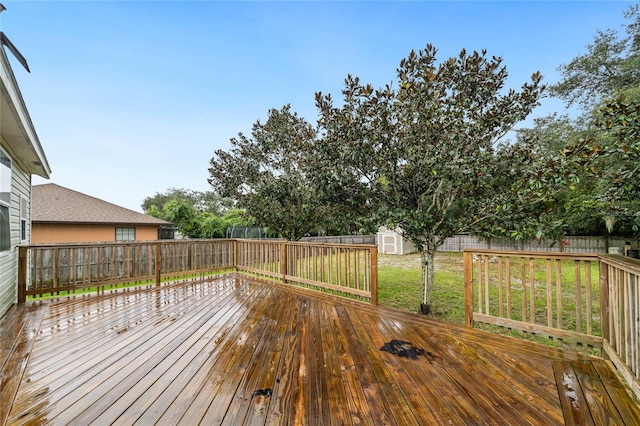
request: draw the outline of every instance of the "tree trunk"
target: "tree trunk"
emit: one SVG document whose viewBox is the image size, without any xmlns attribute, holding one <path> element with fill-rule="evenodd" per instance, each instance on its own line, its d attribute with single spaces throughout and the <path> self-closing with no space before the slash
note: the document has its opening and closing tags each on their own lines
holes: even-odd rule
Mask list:
<svg viewBox="0 0 640 426">
<path fill-rule="evenodd" d="M 422 297 L 421 312 L 424 314 L 430 314 L 431 292 L 433 287 L 435 266 L 434 260 L 435 256 L 435 245 L 432 238 L 428 238 L 421 251 L 422 273 L 423 293 Z"/>
</svg>

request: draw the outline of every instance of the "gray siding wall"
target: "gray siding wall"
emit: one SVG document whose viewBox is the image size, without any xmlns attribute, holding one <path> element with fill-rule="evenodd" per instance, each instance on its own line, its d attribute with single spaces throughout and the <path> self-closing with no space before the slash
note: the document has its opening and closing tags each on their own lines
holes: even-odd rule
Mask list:
<svg viewBox="0 0 640 426">
<path fill-rule="evenodd" d="M 13 304 L 17 302 L 17 287 L 18 253 L 17 246 L 22 243 L 20 228 L 21 219 L 20 214 L 20 206 L 23 197 L 27 204 L 26 238 L 23 243 L 29 243 L 30 239 L 30 212 L 31 190 L 31 175 L 24 171 L 17 162 L 12 160 L 12 188 L 10 212 L 11 222 L 11 240 L 12 250 L 7 252 L 0 253 L 0 316 L 2 316 Z"/>
</svg>

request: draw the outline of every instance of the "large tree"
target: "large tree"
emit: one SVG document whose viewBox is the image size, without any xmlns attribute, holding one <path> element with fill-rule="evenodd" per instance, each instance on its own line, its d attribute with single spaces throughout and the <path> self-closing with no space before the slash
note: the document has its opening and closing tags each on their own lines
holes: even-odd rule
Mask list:
<svg viewBox="0 0 640 426">
<path fill-rule="evenodd" d="M 640 232 L 640 182 L 638 178 L 640 174 L 640 89 L 634 88 L 625 91 L 616 97 L 606 101 L 595 113 L 595 124 L 603 131 L 597 137 L 587 140 L 582 151 L 589 154 L 582 157 L 587 159 L 581 162 L 587 174 L 598 179 L 600 183 L 595 194 L 601 208 L 601 214 L 607 221 L 607 227 L 612 230 L 614 225 L 636 235 Z"/>
<path fill-rule="evenodd" d="M 640 79 L 640 9 L 638 4 L 627 9 L 624 13 L 624 17 L 628 22 L 622 35 L 618 30 L 610 29 L 597 32 L 593 42 L 587 46 L 587 52 L 581 54 L 572 59 L 568 64 L 562 64 L 558 68 L 562 76 L 561 80 L 551 87 L 551 93 L 565 101 L 568 106 L 576 104 L 586 111 L 590 111 L 604 99 L 613 97 L 618 92 L 637 86 Z"/>
<path fill-rule="evenodd" d="M 318 170 L 328 174 L 327 182 L 347 188 L 349 192 L 365 194 L 380 223 L 400 229 L 404 237 L 411 241 L 421 253 L 424 285 L 422 311 L 427 312 L 434 278 L 434 252 L 447 237 L 460 233 L 492 228 L 519 235 L 519 230 L 502 221 L 512 209 L 525 217 L 534 206 L 545 205 L 544 191 L 514 192 L 507 176 L 522 176 L 535 144 L 520 144 L 516 147 L 498 143 L 513 126 L 525 118 L 537 104 L 543 90 L 540 73 L 533 74 L 529 83 L 523 84 L 520 91 L 505 88 L 507 71 L 499 57 L 488 57 L 485 51 L 469 53 L 464 50 L 457 56 L 438 63 L 435 47 L 429 45 L 423 50 L 411 53 L 397 68 L 397 89 L 392 84 L 377 90 L 368 84 L 361 84 L 357 77 L 348 76 L 343 90 L 344 102 L 336 108 L 330 95 L 316 94 L 316 102 L 321 114 L 320 123 L 324 140 L 323 146 L 315 152 L 320 157 Z M 521 199 L 525 194 L 538 200 Z"/>
<path fill-rule="evenodd" d="M 209 182 L 217 193 L 235 200 L 261 225 L 269 227 L 271 231 L 289 240 L 297 240 L 317 230 L 324 222 L 327 216 L 327 207 L 309 179 L 308 172 L 309 165 L 305 157 L 316 141 L 316 129 L 297 114 L 291 112 L 290 105 L 286 105 L 281 110 L 271 109 L 264 124 L 258 120 L 253 126 L 250 138 L 241 133 L 236 138 L 232 138 L 230 150 L 217 150 L 210 162 L 210 177 Z"/>
<path fill-rule="evenodd" d="M 564 211 L 563 218 L 570 233 L 613 233 L 621 235 L 637 234 L 640 224 L 638 218 L 637 190 L 633 187 L 637 179 L 638 147 L 634 140 L 637 136 L 637 111 L 640 89 L 640 6 L 636 4 L 625 11 L 624 16 L 627 22 L 622 33 L 612 29 L 597 32 L 593 42 L 587 46 L 587 50 L 559 68 L 562 74 L 560 81 L 551 88 L 551 92 L 565 101 L 568 106 L 576 105 L 582 108 L 582 116 L 569 124 L 566 118 L 550 117 L 545 123 L 537 122 L 531 132 L 539 133 L 541 140 L 557 140 L 556 148 L 567 145 L 567 154 L 573 155 L 579 168 L 580 182 L 565 193 L 563 200 Z"/>
<path fill-rule="evenodd" d="M 562 231 L 570 235 L 603 235 L 602 218 L 603 203 L 598 199 L 597 194 L 598 189 L 601 185 L 601 180 L 583 173 L 576 173 L 576 178 L 572 185 L 568 185 L 554 195 L 554 212 L 561 223 Z M 533 127 L 516 130 L 517 141 L 536 140 L 539 145 L 540 151 L 539 155 L 546 159 L 562 158 L 565 148 L 580 144 L 580 141 L 596 137 L 600 131 L 590 122 L 588 114 L 576 120 L 572 120 L 566 115 L 560 115 L 554 113 L 545 117 L 533 118 Z"/>
</svg>

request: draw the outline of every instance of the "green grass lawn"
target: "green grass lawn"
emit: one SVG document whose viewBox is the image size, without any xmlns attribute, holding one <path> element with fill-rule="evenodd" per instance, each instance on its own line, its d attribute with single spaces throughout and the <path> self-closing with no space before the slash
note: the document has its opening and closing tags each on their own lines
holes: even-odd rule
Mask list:
<svg viewBox="0 0 640 426">
<path fill-rule="evenodd" d="M 411 254 L 402 256 L 379 254 L 378 279 L 379 305 L 415 312 L 419 311 L 422 298 L 420 254 Z M 464 324 L 464 293 L 462 253 L 438 252 L 435 257 L 436 266 L 434 287 L 431 294 L 432 299 L 431 308 L 434 316 L 447 321 Z"/>
<path fill-rule="evenodd" d="M 379 305 L 419 313 L 422 296 L 420 254 L 412 254 L 401 256 L 379 254 L 378 278 L 379 296 Z M 437 252 L 435 256 L 436 267 L 434 287 L 431 294 L 431 314 L 436 318 L 453 323 L 464 324 L 465 317 L 464 308 L 463 253 Z M 541 336 L 530 335 L 522 332 L 485 324 L 476 324 L 477 327 L 498 333 L 546 344 L 576 349 L 574 346 Z M 575 285 L 563 284 L 563 298 L 567 298 L 563 304 L 564 327 L 575 325 L 575 303 L 572 302 Z M 521 284 L 511 282 L 514 289 L 512 305 L 513 319 L 521 318 L 521 311 L 518 293 Z M 570 264 L 563 266 L 562 274 L 564 283 L 571 282 L 576 276 Z M 593 312 L 599 312 L 599 296 L 596 292 L 593 296 Z M 538 271 L 545 268 L 541 263 L 536 269 L 535 279 L 539 282 L 545 279 Z M 520 263 L 512 264 L 512 276 L 517 278 L 520 270 Z M 536 295 L 536 313 L 540 304 L 544 310 L 544 297 Z M 599 321 L 594 323 L 594 334 L 598 336 L 600 326 Z M 491 289 L 491 301 L 495 304 L 497 290 Z M 598 274 L 595 264 L 591 278 L 597 280 Z"/>
</svg>

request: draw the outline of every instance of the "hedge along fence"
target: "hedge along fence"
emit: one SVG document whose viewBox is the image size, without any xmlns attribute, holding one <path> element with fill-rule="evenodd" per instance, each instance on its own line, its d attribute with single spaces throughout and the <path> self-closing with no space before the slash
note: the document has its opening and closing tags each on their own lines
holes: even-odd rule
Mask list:
<svg viewBox="0 0 640 426">
<path fill-rule="evenodd" d="M 159 284 L 164 279 L 187 277 L 194 279 L 203 279 L 206 274 L 227 270 L 235 270 L 253 275 L 294 283 L 319 290 L 365 299 L 377 305 L 377 251 L 375 246 L 301 243 L 291 243 L 285 241 L 215 239 L 211 240 L 183 240 L 116 243 L 19 246 L 18 301 L 25 302 L 26 297 L 97 288 L 98 293 L 122 284 L 151 283 Z"/>
</svg>

